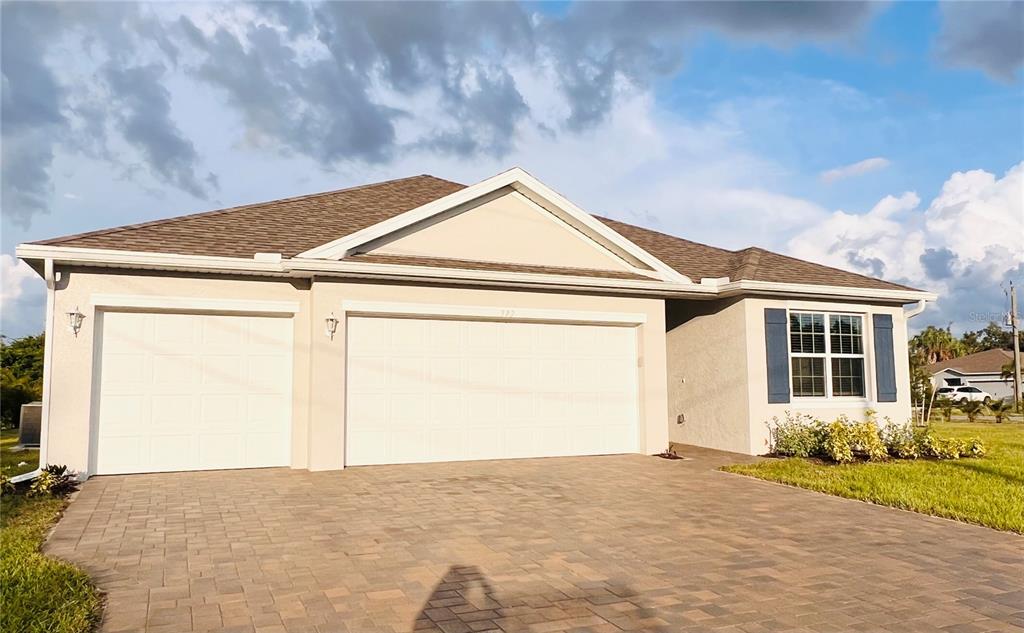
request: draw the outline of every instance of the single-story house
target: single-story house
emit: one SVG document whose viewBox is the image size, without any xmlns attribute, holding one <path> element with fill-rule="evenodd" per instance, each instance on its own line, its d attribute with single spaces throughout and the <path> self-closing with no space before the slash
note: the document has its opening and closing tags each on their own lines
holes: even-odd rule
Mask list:
<svg viewBox="0 0 1024 633">
<path fill-rule="evenodd" d="M 589 214 L 518 167 L 469 186 L 426 175 L 22 244 L 17 253 L 44 277 L 48 288 L 42 460 L 94 474 L 282 466 L 316 471 L 375 464 L 619 453 L 656 453 L 677 442 L 751 454 L 767 450 L 767 420 L 791 410 L 827 417 L 862 416 L 867 408 L 901 421 L 910 418 L 907 322 L 934 294 L 753 248 L 732 252 Z"/>
<path fill-rule="evenodd" d="M 932 376 L 932 384 L 934 388 L 950 386 L 974 386 L 988 393 L 996 399 L 1013 398 L 1013 377 L 1002 377 L 1002 368 L 1013 361 L 1013 354 L 1012 350 L 992 349 L 928 365 L 927 370 Z"/>
</svg>

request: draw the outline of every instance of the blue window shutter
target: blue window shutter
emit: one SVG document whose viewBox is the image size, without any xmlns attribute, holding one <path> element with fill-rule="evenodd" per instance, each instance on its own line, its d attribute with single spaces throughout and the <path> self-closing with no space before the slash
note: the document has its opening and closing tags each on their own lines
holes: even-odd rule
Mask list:
<svg viewBox="0 0 1024 633">
<path fill-rule="evenodd" d="M 895 402 L 897 398 L 897 392 L 892 331 L 893 327 L 891 314 L 876 314 L 872 316 L 873 326 L 875 366 L 877 391 L 877 401 L 882 402 Z"/>
<path fill-rule="evenodd" d="M 765 330 L 767 369 L 768 403 L 790 403 L 790 372 L 788 346 L 788 324 L 787 311 L 783 309 L 765 308 Z"/>
</svg>

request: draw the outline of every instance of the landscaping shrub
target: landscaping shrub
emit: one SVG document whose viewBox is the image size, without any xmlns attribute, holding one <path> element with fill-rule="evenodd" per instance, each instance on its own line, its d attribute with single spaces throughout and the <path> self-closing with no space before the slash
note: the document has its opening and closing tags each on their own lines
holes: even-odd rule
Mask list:
<svg viewBox="0 0 1024 633">
<path fill-rule="evenodd" d="M 820 433 L 816 423 L 812 416 L 787 412 L 785 421 L 781 421 L 776 417 L 769 425 L 771 440 L 772 452 L 781 455 L 800 457 L 809 457 L 820 453 Z"/>
<path fill-rule="evenodd" d="M 78 484 L 76 473 L 64 465 L 46 465 L 32 483 L 28 494 L 34 496 L 48 495 L 58 497 L 66 495 L 75 490 Z"/>
<path fill-rule="evenodd" d="M 940 438 L 932 434 L 930 427 L 915 427 L 909 424 L 896 424 L 886 417 L 886 424 L 880 428 L 872 411 L 868 411 L 867 419 L 856 423 L 843 414 L 829 424 L 807 415 L 787 413 L 785 422 L 775 418 L 769 423 L 772 454 L 793 457 L 818 457 L 840 464 L 851 463 L 859 458 L 871 461 L 881 461 L 889 458 L 914 459 L 921 457 L 936 459 L 955 459 L 963 457 L 983 457 L 987 449 L 978 437 L 969 440 Z"/>
<path fill-rule="evenodd" d="M 15 485 L 11 482 L 9 477 L 6 474 L 0 473 L 0 495 L 6 495 L 11 494 L 15 492 Z"/>
<path fill-rule="evenodd" d="M 843 415 L 840 418 L 824 426 L 822 430 L 822 437 L 821 452 L 831 460 L 837 463 L 847 463 L 852 462 L 854 458 L 852 442 L 852 432 L 848 421 Z"/>
<path fill-rule="evenodd" d="M 899 459 L 915 459 L 920 456 L 919 446 L 920 442 L 919 434 L 911 424 L 897 424 L 888 419 L 886 423 L 880 430 L 880 437 L 889 455 Z"/>
</svg>

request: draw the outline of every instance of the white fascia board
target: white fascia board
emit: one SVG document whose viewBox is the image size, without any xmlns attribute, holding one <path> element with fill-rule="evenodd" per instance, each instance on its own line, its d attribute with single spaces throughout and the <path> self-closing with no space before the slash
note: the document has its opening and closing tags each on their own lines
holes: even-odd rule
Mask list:
<svg viewBox="0 0 1024 633">
<path fill-rule="evenodd" d="M 511 187 L 550 212 L 555 212 L 551 207 L 560 212 L 554 214 L 564 220 L 571 219 L 569 223 L 579 229 L 585 227 L 584 233 L 600 242 L 614 246 L 616 251 L 626 259 L 646 264 L 656 271 L 663 280 L 681 283 L 691 282 L 688 278 L 591 216 L 520 168 L 516 167 L 458 191 L 349 235 L 301 253 L 296 257 L 340 260 L 360 247 L 383 237 L 477 199 L 505 187 Z"/>
<path fill-rule="evenodd" d="M 17 246 L 16 253 L 19 258 L 25 260 L 40 260 L 51 259 L 57 264 L 67 264 L 83 266 L 93 265 L 109 267 L 121 267 L 143 269 L 200 271 L 272 274 L 284 274 L 285 270 L 281 261 L 263 261 L 254 259 L 213 256 L 202 256 L 105 249 L 92 249 L 26 244 Z"/>
<path fill-rule="evenodd" d="M 815 297 L 835 299 L 854 299 L 858 300 L 869 299 L 878 301 L 907 303 L 921 301 L 936 301 L 937 295 L 933 293 L 922 291 L 890 289 L 879 289 L 852 287 L 741 280 L 718 285 L 718 294 L 723 297 L 747 294 L 779 295 L 793 297 Z"/>
<path fill-rule="evenodd" d="M 461 305 L 424 304 L 395 302 L 356 301 L 342 301 L 342 312 L 347 316 L 367 316 L 382 317 L 395 316 L 440 319 L 475 319 L 500 321 L 591 324 L 633 326 L 646 323 L 647 319 L 646 315 L 641 313 L 629 313 L 525 308 L 512 306 L 504 307 Z"/>
<path fill-rule="evenodd" d="M 297 273 L 312 274 L 316 276 L 334 276 L 441 281 L 447 283 L 467 283 L 529 287 L 606 289 L 621 292 L 637 292 L 662 296 L 673 294 L 714 298 L 716 289 L 689 283 L 675 283 L 656 280 L 622 279 L 554 274 L 463 269 L 331 260 L 296 258 L 284 261 L 286 268 Z"/>
<path fill-rule="evenodd" d="M 50 259 L 56 264 L 104 267 L 279 276 L 297 276 L 330 275 L 385 279 L 402 279 L 549 288 L 593 288 L 664 297 L 716 298 L 748 294 L 776 295 L 793 297 L 868 300 L 905 303 L 937 300 L 937 295 L 927 292 L 752 281 L 739 281 L 720 284 L 696 284 L 689 282 L 601 278 L 550 274 L 444 268 L 304 258 L 299 257 L 273 262 L 242 258 L 172 254 L 104 249 L 90 249 L 23 244 L 17 247 L 16 254 L 21 260 L 40 261 Z"/>
<path fill-rule="evenodd" d="M 270 314 L 293 315 L 300 311 L 299 303 L 292 301 L 277 301 L 168 296 L 160 295 L 139 295 L 93 294 L 90 299 L 92 306 L 103 309 L 114 309 L 148 311 L 199 312 L 250 314 Z"/>
</svg>

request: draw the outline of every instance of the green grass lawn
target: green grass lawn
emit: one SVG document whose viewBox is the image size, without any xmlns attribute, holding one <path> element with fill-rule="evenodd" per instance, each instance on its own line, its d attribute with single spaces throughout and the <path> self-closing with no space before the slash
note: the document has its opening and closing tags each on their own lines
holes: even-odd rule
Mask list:
<svg viewBox="0 0 1024 633">
<path fill-rule="evenodd" d="M 21 494 L 5 494 L 0 500 L 0 631 L 26 633 L 84 633 L 91 630 L 99 620 L 100 601 L 86 573 L 71 565 L 42 555 L 39 550 L 47 532 L 59 517 L 66 503 L 63 499 L 51 497 L 27 497 Z"/>
<path fill-rule="evenodd" d="M 5 429 L 0 432 L 0 467 L 3 473 L 9 477 L 35 470 L 38 465 L 39 449 L 15 450 L 18 443 L 18 429 Z M 22 462 L 26 463 L 22 465 L 18 465 Z"/>
<path fill-rule="evenodd" d="M 1024 534 L 1024 424 L 976 424 L 954 422 L 933 424 L 936 435 L 962 438 L 981 437 L 989 453 L 984 458 L 940 461 L 922 459 L 840 465 L 828 464 L 816 460 L 799 458 L 769 459 L 758 463 L 726 466 L 723 470 L 827 493 Z"/>
</svg>

